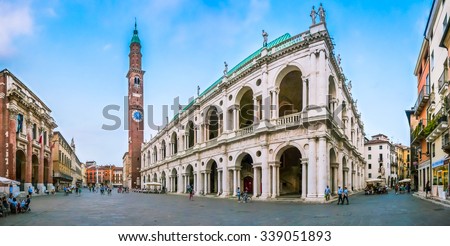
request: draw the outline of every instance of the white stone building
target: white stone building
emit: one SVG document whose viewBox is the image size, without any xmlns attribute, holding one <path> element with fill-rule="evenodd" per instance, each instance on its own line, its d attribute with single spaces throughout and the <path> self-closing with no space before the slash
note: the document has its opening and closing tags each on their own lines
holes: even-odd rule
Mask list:
<svg viewBox="0 0 450 246">
<path fill-rule="evenodd" d="M 294 36 L 286 34 L 268 43 L 231 69 L 225 66 L 224 75 L 203 92 L 191 103 L 185 107 L 154 137 L 142 147 L 140 184 L 143 189 L 147 182 L 156 181 L 161 182 L 169 192 L 185 193 L 188 185 L 192 185 L 197 194 L 208 194 L 226 197 L 235 195 L 238 187 L 243 191 L 247 189 L 254 199 L 265 199 L 291 195 L 309 201 L 323 202 L 325 186 L 329 185 L 334 193 L 339 185 L 357 189 L 363 188 L 365 167 L 364 156 L 364 127 L 351 94 L 351 84 L 346 84 L 339 59 L 333 52 L 334 47 L 325 24 L 322 19 L 318 24 L 313 24 L 307 31 Z"/>
<path fill-rule="evenodd" d="M 395 145 L 392 144 L 387 136 L 382 134 L 373 135 L 371 140 L 366 140 L 365 144 L 365 157 L 367 165 L 366 166 L 366 174 L 365 179 L 377 178 L 385 180 L 386 185 L 391 186 L 398 182 L 397 173 L 397 157 L 395 149 Z"/>
</svg>

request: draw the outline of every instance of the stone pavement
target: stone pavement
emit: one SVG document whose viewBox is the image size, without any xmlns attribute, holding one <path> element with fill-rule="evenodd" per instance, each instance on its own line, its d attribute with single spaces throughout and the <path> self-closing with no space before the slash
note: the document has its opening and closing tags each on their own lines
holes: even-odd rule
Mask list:
<svg viewBox="0 0 450 246">
<path fill-rule="evenodd" d="M 373 195 L 367 196 L 361 193 L 350 196 L 350 205 L 336 205 L 336 201 L 325 204 L 308 204 L 297 202 L 268 201 L 254 201 L 250 203 L 239 203 L 234 199 L 194 197 L 194 201 L 189 201 L 187 196 L 183 195 L 149 194 L 136 193 L 120 194 L 115 190 L 111 196 L 92 193 L 85 189 L 80 197 L 73 194 L 66 196 L 62 194 L 37 196 L 32 198 L 31 212 L 24 214 L 12 215 L 0 218 L 0 226 L 14 225 L 19 226 L 135 226 L 143 225 L 150 226 L 162 225 L 167 226 L 219 226 L 223 225 L 232 226 L 286 226 L 290 225 L 307 226 L 385 226 L 396 225 L 407 226 L 418 225 L 422 226 L 433 225 L 439 225 L 450 226 L 450 208 L 424 200 L 410 194 L 402 194 L 396 195 L 392 192 L 386 195 Z"/>
</svg>

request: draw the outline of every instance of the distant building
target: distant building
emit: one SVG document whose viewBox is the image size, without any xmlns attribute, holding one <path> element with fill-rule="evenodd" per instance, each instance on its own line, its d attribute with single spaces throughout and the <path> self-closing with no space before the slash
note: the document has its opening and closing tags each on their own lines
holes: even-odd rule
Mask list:
<svg viewBox="0 0 450 246">
<path fill-rule="evenodd" d="M 123 167 L 115 167 L 113 171 L 113 175 L 112 182 L 113 186 L 116 187 L 123 186 Z"/>
<path fill-rule="evenodd" d="M 66 186 L 81 186 L 83 181 L 81 167 L 81 163 L 75 152 L 75 145 L 73 141 L 70 145 L 59 131 L 55 131 L 52 137 L 53 153 L 52 161 L 53 163 L 53 177 L 55 186 L 58 191 L 62 189 Z"/>
<path fill-rule="evenodd" d="M 128 153 L 127 151 L 123 156 L 123 185 L 124 187 L 131 188 L 131 164 Z"/>
<path fill-rule="evenodd" d="M 410 179 L 411 177 L 410 148 L 401 144 L 395 144 L 396 153 L 397 157 L 398 171 L 397 170 L 398 179 L 401 180 L 406 179 Z"/>
<path fill-rule="evenodd" d="M 372 136 L 371 140 L 366 139 L 365 144 L 364 142 L 365 152 L 366 168 L 365 172 L 366 174 L 365 179 L 379 178 L 385 181 L 388 186 L 392 186 L 398 182 L 396 157 L 395 146 L 390 142 L 388 136 L 381 134 Z"/>
<path fill-rule="evenodd" d="M 42 191 L 46 189 L 53 189 L 53 179 L 52 152 L 50 139 L 57 125 L 52 117 L 50 108 L 20 80 L 8 70 L 6 69 L 0 71 L 0 162 L 0 176 L 21 182 L 20 190 L 28 189 L 29 185 Z M 14 188 L 18 191 L 18 187 Z"/>
</svg>

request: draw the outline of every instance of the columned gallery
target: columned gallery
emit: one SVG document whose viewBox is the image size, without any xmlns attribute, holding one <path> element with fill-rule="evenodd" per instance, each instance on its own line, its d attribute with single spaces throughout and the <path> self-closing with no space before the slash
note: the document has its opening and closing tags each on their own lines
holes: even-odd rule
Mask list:
<svg viewBox="0 0 450 246">
<path fill-rule="evenodd" d="M 193 101 L 185 107 L 154 137 L 142 146 L 139 183 L 141 188 L 146 188 L 146 182 L 161 182 L 168 192 L 185 193 L 188 186 L 193 186 L 196 193 L 224 197 L 235 196 L 238 186 L 241 191 L 247 190 L 254 199 L 270 199 L 282 197 L 295 197 L 314 202 L 324 201 L 324 191 L 327 184 L 335 194 L 339 186 L 347 186 L 349 190 L 363 189 L 365 163 L 362 154 L 364 150 L 364 126 L 351 93 L 351 85 L 344 76 L 340 63 L 340 58 L 333 53 L 334 48 L 324 18 L 318 23 L 313 23 L 307 31 L 294 36 L 287 33 L 270 42 L 264 37 L 263 46 L 231 69 L 225 64 L 223 75 Z"/>
</svg>

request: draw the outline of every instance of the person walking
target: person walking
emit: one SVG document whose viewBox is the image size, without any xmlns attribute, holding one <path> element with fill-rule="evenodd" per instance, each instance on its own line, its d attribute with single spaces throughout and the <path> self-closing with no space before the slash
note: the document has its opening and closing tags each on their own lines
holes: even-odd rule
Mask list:
<svg viewBox="0 0 450 246">
<path fill-rule="evenodd" d="M 31 196 L 33 192 L 33 190 L 31 186 L 29 186 L 28 190 L 28 194 Z"/>
<path fill-rule="evenodd" d="M 399 186 L 397 183 L 395 186 L 395 194 L 398 194 Z"/>
<path fill-rule="evenodd" d="M 345 204 L 348 205 L 349 205 L 348 195 L 348 191 L 347 187 L 344 187 L 343 194 L 342 205 L 344 205 L 344 199 L 345 199 L 347 203 Z"/>
<path fill-rule="evenodd" d="M 13 186 L 11 183 L 9 186 L 9 193 L 12 194 L 13 194 Z"/>
<path fill-rule="evenodd" d="M 426 194 L 426 198 L 428 198 L 428 192 L 432 191 L 431 190 L 430 184 L 428 180 L 425 187 Z M 431 192 L 430 195 L 431 197 Z"/>
<path fill-rule="evenodd" d="M 238 202 L 240 203 L 241 201 L 240 200 L 241 194 L 240 189 L 238 186 L 236 193 L 238 198 Z"/>
<path fill-rule="evenodd" d="M 328 185 L 325 189 L 325 195 L 326 201 L 329 201 L 331 192 L 329 187 Z"/>
<path fill-rule="evenodd" d="M 342 202 L 343 205 L 343 197 L 342 199 L 343 191 L 342 189 L 339 185 L 338 187 L 338 201 L 337 205 L 338 205 Z"/>
</svg>

